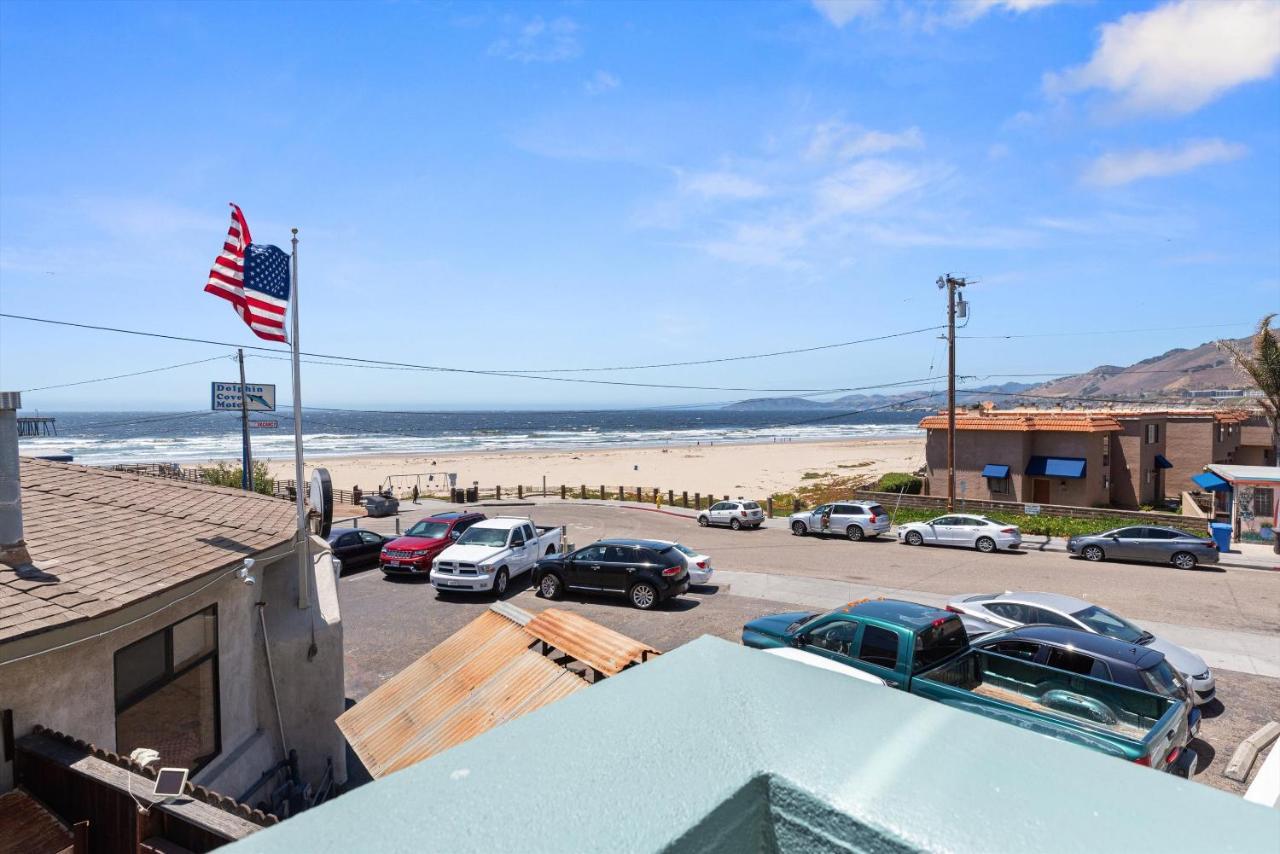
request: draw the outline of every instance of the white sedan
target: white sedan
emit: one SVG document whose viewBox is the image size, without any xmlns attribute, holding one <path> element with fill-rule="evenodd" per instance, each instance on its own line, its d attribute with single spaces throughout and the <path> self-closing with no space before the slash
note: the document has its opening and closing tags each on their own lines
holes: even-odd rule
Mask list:
<svg viewBox="0 0 1280 854">
<path fill-rule="evenodd" d="M 906 523 L 898 528 L 897 535 L 900 542 L 910 545 L 926 544 L 969 547 L 985 553 L 1018 548 L 1021 544 L 1021 534 L 1019 528 L 975 515 L 954 514 L 938 517 L 930 521 Z"/>
<path fill-rule="evenodd" d="M 681 555 L 689 575 L 689 585 L 705 585 L 710 584 L 713 572 L 710 556 L 698 552 L 680 543 L 671 543 L 672 547 Z"/>
</svg>

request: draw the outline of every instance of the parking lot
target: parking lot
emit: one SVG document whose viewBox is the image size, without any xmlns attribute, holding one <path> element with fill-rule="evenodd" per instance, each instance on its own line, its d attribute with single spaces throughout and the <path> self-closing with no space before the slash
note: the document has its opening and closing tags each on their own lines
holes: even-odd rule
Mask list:
<svg viewBox="0 0 1280 854">
<path fill-rule="evenodd" d="M 783 530 L 735 531 L 699 528 L 691 519 L 629 507 L 552 503 L 528 507 L 482 508 L 488 514 L 528 515 L 541 525 L 567 525 L 566 540 L 580 546 L 605 536 L 638 536 L 677 540 L 712 556 L 717 575 L 712 586 L 696 589 L 653 612 L 639 612 L 620 599 L 569 594 L 555 606 L 575 610 L 601 623 L 666 651 L 709 633 L 736 642 L 744 621 L 769 612 L 833 606 L 857 595 L 887 595 L 934 604 L 954 594 L 1019 589 L 1065 593 L 1097 602 L 1205 655 L 1217 677 L 1219 699 L 1205 706 L 1201 736 L 1192 746 L 1201 757 L 1196 780 L 1237 793 L 1244 787 L 1221 776 L 1221 770 L 1240 741 L 1280 712 L 1280 575 L 1252 570 L 1202 570 L 1183 572 L 1170 567 L 1114 563 L 1092 564 L 1055 553 L 983 555 L 969 550 L 902 546 L 889 538 L 855 544 L 842 538 L 795 537 Z M 348 698 L 356 701 L 476 616 L 493 601 L 492 595 L 440 594 L 421 580 L 388 580 L 377 569 L 348 572 L 341 582 Z M 505 598 L 533 612 L 550 606 L 518 578 Z M 365 520 L 361 526 L 390 533 L 394 519 Z M 429 514 L 426 507 L 403 514 L 404 522 Z"/>
</svg>

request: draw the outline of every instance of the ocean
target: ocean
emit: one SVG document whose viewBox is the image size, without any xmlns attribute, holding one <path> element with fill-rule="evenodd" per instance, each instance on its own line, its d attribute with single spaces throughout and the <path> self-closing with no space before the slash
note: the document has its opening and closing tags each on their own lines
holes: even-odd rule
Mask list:
<svg viewBox="0 0 1280 854">
<path fill-rule="evenodd" d="M 646 410 L 411 412 L 306 411 L 303 418 L 304 446 L 308 457 L 535 449 L 566 450 L 630 446 L 692 445 L 698 443 L 801 441 L 923 436 L 917 425 L 922 413 L 887 411 L 835 417 L 820 410 L 786 411 L 752 411 L 717 409 L 650 409 Z M 39 412 L 56 418 L 57 435 L 20 439 L 20 452 L 25 455 L 72 454 L 76 462 L 88 465 L 153 462 L 183 462 L 240 458 L 240 415 L 223 412 Z M 250 414 L 256 420 L 277 422 L 276 428 L 255 427 L 251 431 L 255 459 L 291 458 L 293 451 L 293 426 L 290 412 Z"/>
</svg>

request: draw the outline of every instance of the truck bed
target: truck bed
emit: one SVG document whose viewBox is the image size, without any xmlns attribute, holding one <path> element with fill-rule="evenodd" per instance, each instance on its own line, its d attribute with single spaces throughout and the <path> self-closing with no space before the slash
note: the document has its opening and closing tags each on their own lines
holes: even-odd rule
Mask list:
<svg viewBox="0 0 1280 854">
<path fill-rule="evenodd" d="M 1148 744 L 1176 728 L 1182 705 L 1169 698 L 982 650 L 970 650 L 913 678 L 911 692 L 975 710 L 984 705 L 1003 707 L 1007 713 L 1035 719 L 1044 724 L 1066 726 L 1076 732 L 1091 732 L 1107 738 L 1135 758 L 1146 754 Z"/>
</svg>

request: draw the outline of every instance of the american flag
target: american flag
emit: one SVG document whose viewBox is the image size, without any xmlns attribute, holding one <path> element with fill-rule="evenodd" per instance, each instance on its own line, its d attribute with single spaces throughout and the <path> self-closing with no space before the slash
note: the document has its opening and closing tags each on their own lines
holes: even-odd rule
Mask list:
<svg viewBox="0 0 1280 854">
<path fill-rule="evenodd" d="M 290 290 L 289 256 L 276 246 L 252 244 L 249 230 L 241 209 L 232 202 L 232 222 L 222 250 L 211 269 L 205 291 L 230 301 L 242 319 L 258 337 L 272 341 L 287 342 L 284 325 Z"/>
</svg>

